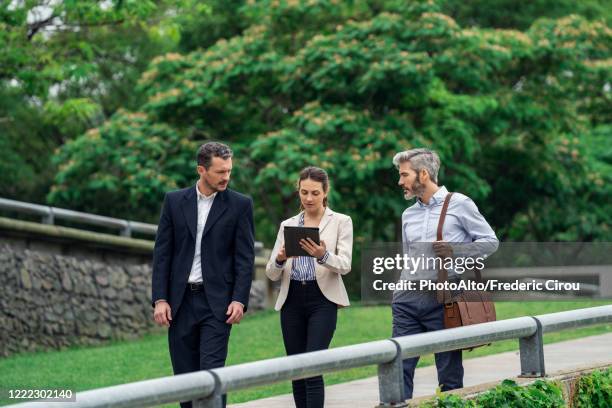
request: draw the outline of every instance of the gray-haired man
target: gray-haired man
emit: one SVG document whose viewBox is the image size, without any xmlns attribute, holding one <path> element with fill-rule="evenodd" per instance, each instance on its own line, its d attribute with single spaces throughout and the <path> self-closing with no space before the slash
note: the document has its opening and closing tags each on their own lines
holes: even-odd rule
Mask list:
<svg viewBox="0 0 612 408">
<path fill-rule="evenodd" d="M 443 230 L 443 241 L 437 241 L 437 229 L 442 207 L 448 192 L 444 186 L 438 187 L 438 174 L 441 160 L 433 150 L 421 148 L 397 153 L 393 159 L 393 163 L 399 172 L 399 184 L 402 188 L 406 199 L 417 198 L 416 203 L 406 209 L 402 215 L 402 239 L 404 250 L 412 247 L 431 251 L 432 255 L 445 259 L 453 256 L 453 248 L 450 243 L 476 243 L 481 255 L 488 255 L 497 249 L 498 241 L 493 230 L 478 210 L 474 202 L 463 194 L 455 193 L 450 201 Z M 396 337 L 444 329 L 444 316 L 443 305 L 430 293 L 406 292 L 395 293 L 392 306 L 393 318 L 393 336 Z M 462 350 L 457 350 L 435 354 L 439 382 L 442 392 L 463 387 Z M 412 398 L 414 373 L 419 357 L 406 359 L 403 363 L 405 398 Z M 437 279 L 437 273 L 433 270 L 420 270 L 407 277 L 402 272 L 402 279 Z M 449 279 L 456 277 L 450 269 Z"/>
</svg>

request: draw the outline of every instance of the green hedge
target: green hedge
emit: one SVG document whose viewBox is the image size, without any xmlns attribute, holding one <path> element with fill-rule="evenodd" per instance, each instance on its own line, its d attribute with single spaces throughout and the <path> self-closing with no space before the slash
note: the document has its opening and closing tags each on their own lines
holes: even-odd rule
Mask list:
<svg viewBox="0 0 612 408">
<path fill-rule="evenodd" d="M 595 371 L 590 375 L 582 377 L 576 382 L 576 391 L 573 400 L 573 408 L 592 408 L 590 407 L 605 408 L 612 407 L 612 367 L 604 371 Z"/>
<path fill-rule="evenodd" d="M 463 399 L 459 396 L 453 394 L 437 396 L 434 400 L 428 401 L 419 406 L 425 408 L 474 408 L 479 407 L 540 408 L 566 407 L 567 405 L 563 397 L 562 387 L 559 382 L 538 380 L 528 386 L 522 387 L 512 380 L 504 380 L 500 385 L 470 400 Z M 607 408 L 612 407 L 612 368 L 602 371 L 596 371 L 577 380 L 571 406 L 575 408 Z"/>
</svg>

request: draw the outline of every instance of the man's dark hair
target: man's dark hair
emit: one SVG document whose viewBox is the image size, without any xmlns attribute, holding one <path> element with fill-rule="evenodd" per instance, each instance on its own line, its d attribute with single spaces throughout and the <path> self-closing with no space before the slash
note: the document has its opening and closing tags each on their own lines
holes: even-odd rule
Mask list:
<svg viewBox="0 0 612 408">
<path fill-rule="evenodd" d="M 225 160 L 232 157 L 233 153 L 229 146 L 222 143 L 216 142 L 209 142 L 200 146 L 198 150 L 197 157 L 197 164 L 204 167 L 208 170 L 211 166 L 213 157 L 219 157 Z"/>
</svg>

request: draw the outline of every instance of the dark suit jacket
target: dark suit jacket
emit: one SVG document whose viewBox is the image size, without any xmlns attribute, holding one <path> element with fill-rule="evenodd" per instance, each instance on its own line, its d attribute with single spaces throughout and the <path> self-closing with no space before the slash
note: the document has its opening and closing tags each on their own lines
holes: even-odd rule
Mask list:
<svg viewBox="0 0 612 408">
<path fill-rule="evenodd" d="M 216 194 L 203 231 L 201 247 L 202 271 L 205 292 L 212 311 L 217 319 L 226 320 L 227 307 L 231 301 L 241 302 L 247 309 L 254 265 L 254 241 L 253 206 L 251 198 L 228 189 Z M 194 257 L 197 226 L 197 197 L 195 185 L 188 188 L 167 193 L 165 197 L 155 241 L 152 283 L 152 294 L 153 306 L 157 300 L 164 299 L 171 305 L 172 316 L 176 316 L 182 302 Z"/>
</svg>

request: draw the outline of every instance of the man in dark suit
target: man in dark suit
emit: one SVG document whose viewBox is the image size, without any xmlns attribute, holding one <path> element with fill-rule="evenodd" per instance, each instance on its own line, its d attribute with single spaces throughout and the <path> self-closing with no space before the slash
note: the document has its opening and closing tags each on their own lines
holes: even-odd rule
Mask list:
<svg viewBox="0 0 612 408">
<path fill-rule="evenodd" d="M 211 142 L 200 146 L 197 157 L 197 169 L 199 179 L 196 185 L 166 194 L 156 236 L 153 265 L 152 294 L 155 322 L 168 327 L 170 354 L 174 373 L 179 374 L 220 367 L 225 364 L 231 325 L 239 323 L 248 305 L 254 262 L 254 243 L 253 204 L 250 198 L 227 188 L 232 168 L 232 152 L 227 145 Z M 184 408 L 191 403 L 181 403 Z"/>
</svg>

